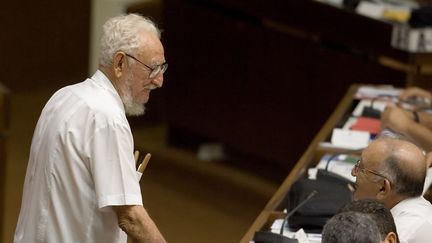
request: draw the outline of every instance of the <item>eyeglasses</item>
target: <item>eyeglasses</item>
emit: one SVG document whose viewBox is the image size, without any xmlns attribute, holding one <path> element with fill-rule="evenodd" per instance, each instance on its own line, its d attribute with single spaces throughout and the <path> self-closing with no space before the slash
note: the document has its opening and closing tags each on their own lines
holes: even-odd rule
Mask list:
<svg viewBox="0 0 432 243">
<path fill-rule="evenodd" d="M 358 160 L 352 169 L 352 172 L 351 172 L 353 176 L 357 176 L 358 173 L 361 172 L 365 174 L 369 173 L 382 178 L 386 179 L 390 182 L 391 182 L 388 178 L 380 173 L 373 170 L 368 169 L 360 167 L 361 160 L 362 159 Z"/>
<path fill-rule="evenodd" d="M 143 65 L 149 69 L 150 69 L 149 78 L 154 78 L 161 73 L 163 74 L 167 69 L 168 68 L 168 64 L 169 63 L 165 62 L 153 68 L 145 64 L 139 60 L 135 57 L 129 54 L 125 53 L 126 56 L 131 58 Z"/>
</svg>

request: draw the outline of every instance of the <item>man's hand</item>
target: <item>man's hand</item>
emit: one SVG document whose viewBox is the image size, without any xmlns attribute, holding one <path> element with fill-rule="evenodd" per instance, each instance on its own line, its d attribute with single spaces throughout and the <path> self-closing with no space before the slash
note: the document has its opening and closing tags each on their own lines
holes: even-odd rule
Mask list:
<svg viewBox="0 0 432 243">
<path fill-rule="evenodd" d="M 382 128 L 388 128 L 394 131 L 399 133 L 406 134 L 407 130 L 407 128 L 415 122 L 413 119 L 412 113 L 408 111 L 406 111 L 396 106 L 392 105 L 388 105 L 385 109 L 381 114 L 381 124 Z"/>
<path fill-rule="evenodd" d="M 410 98 L 414 98 L 416 97 L 423 98 L 431 100 L 432 99 L 432 95 L 429 91 L 416 87 L 411 87 L 406 89 L 400 94 L 399 98 L 402 100 L 406 100 Z"/>
</svg>

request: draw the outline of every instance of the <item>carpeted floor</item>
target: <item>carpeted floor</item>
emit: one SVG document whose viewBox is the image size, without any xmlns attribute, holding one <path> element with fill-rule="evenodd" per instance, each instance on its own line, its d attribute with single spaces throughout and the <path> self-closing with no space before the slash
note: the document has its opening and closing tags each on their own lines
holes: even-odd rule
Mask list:
<svg viewBox="0 0 432 243">
<path fill-rule="evenodd" d="M 276 184 L 227 165 L 226 163 L 204 162 L 196 159 L 195 153 L 166 145 L 166 128 L 162 125 L 139 126 L 133 129 L 136 146 L 146 152 L 152 153 L 152 158 L 143 176 L 141 183 L 145 206 L 156 223 L 169 242 L 178 243 L 221 243 L 238 242 L 277 188 Z M 15 227 L 20 208 L 22 188 L 33 130 L 41 109 L 54 90 L 11 94 L 11 122 L 10 137 L 8 143 L 8 158 L 6 168 L 6 179 L 4 201 L 5 199 L 3 236 L 2 243 L 12 242 Z"/>
</svg>

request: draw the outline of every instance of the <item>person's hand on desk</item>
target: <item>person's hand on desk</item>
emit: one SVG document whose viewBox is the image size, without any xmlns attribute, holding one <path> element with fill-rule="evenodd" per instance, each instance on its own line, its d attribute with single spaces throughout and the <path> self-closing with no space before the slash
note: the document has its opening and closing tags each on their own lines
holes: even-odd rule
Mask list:
<svg viewBox="0 0 432 243">
<path fill-rule="evenodd" d="M 386 128 L 398 133 L 402 134 L 422 148 L 425 152 L 432 152 L 432 116 L 427 114 L 422 113 L 418 113 L 414 111 L 407 111 L 400 108 L 394 105 L 389 105 L 381 114 L 381 126 L 384 130 Z"/>
<path fill-rule="evenodd" d="M 407 132 L 407 128 L 415 123 L 413 115 L 413 113 L 402 109 L 394 105 L 388 105 L 385 109 L 381 114 L 381 127 L 383 128 L 387 128 L 399 133 L 406 134 Z"/>
<path fill-rule="evenodd" d="M 400 94 L 399 98 L 402 100 L 405 100 L 416 97 L 429 99 L 430 101 L 432 98 L 432 94 L 428 91 L 418 87 L 411 87 L 406 89 Z"/>
<path fill-rule="evenodd" d="M 429 91 L 416 87 L 411 87 L 402 92 L 399 97 L 399 105 L 400 105 L 404 108 L 412 110 L 417 110 L 430 109 L 431 107 L 432 95 Z"/>
</svg>

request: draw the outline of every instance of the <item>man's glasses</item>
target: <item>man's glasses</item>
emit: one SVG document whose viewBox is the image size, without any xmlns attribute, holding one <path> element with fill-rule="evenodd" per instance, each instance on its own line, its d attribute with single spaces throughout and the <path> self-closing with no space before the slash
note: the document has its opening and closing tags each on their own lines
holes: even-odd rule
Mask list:
<svg viewBox="0 0 432 243">
<path fill-rule="evenodd" d="M 131 58 L 143 65 L 149 69 L 150 69 L 149 78 L 154 78 L 160 74 L 161 73 L 163 74 L 167 69 L 168 68 L 168 64 L 169 63 L 165 62 L 153 68 L 145 64 L 139 60 L 135 57 L 129 54 L 125 53 L 126 56 Z"/>
<path fill-rule="evenodd" d="M 391 182 L 387 177 L 380 173 L 376 171 L 364 168 L 362 168 L 360 164 L 361 162 L 361 160 L 358 160 L 352 169 L 352 174 L 353 176 L 357 176 L 358 173 L 361 172 L 366 175 L 369 173 L 382 178 L 386 179 L 390 182 Z"/>
</svg>

